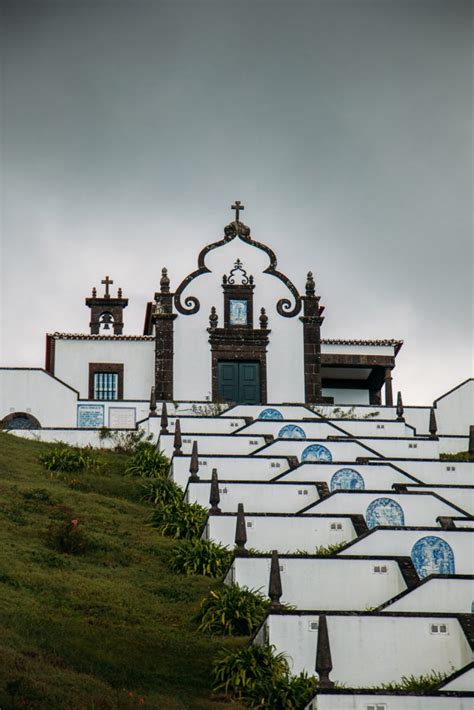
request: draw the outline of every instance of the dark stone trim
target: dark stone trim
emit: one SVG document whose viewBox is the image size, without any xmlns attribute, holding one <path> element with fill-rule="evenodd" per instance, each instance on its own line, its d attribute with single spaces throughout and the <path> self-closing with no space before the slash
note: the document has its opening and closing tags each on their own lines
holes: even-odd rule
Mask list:
<svg viewBox="0 0 474 710">
<path fill-rule="evenodd" d="M 96 297 L 86 298 L 85 303 L 91 310 L 90 317 L 91 315 L 90 326 L 90 333 L 94 335 L 99 335 L 101 323 L 100 320 L 101 316 L 109 312 L 113 319 L 112 327 L 115 335 L 122 335 L 123 329 L 123 311 L 128 305 L 128 298 L 106 296 L 108 297 Z"/>
<path fill-rule="evenodd" d="M 258 362 L 260 366 L 260 404 L 267 404 L 267 348 L 269 340 L 270 329 L 249 329 L 229 326 L 231 327 L 225 328 L 208 329 L 209 337 L 209 343 L 211 347 L 211 365 L 212 401 L 218 400 L 218 363 L 223 361 L 242 362 Z"/>
<path fill-rule="evenodd" d="M 323 367 L 337 366 L 352 367 L 370 367 L 379 366 L 383 368 L 389 367 L 393 369 L 395 366 L 395 359 L 393 356 L 381 355 L 367 355 L 327 353 L 321 352 L 321 362 Z"/>
<path fill-rule="evenodd" d="M 89 377 L 88 386 L 89 400 L 105 402 L 117 401 L 123 399 L 124 379 L 124 365 L 121 363 L 89 363 Z M 97 373 L 112 373 L 118 375 L 117 392 L 117 400 L 95 400 L 94 395 L 94 375 Z"/>
<path fill-rule="evenodd" d="M 55 364 L 55 340 L 50 334 L 46 334 L 46 342 L 45 365 L 45 369 L 48 374 L 54 376 Z"/>
<path fill-rule="evenodd" d="M 226 226 L 224 230 L 224 238 L 204 247 L 198 255 L 198 268 L 187 276 L 180 284 L 176 290 L 174 297 L 174 304 L 177 311 L 184 315 L 192 315 L 198 312 L 200 308 L 200 301 L 195 296 L 187 296 L 184 300 L 184 306 L 181 300 L 182 294 L 190 283 L 196 278 L 206 273 L 210 273 L 210 269 L 205 264 L 206 257 L 209 252 L 226 244 L 238 237 L 244 242 L 263 251 L 269 256 L 270 265 L 262 272 L 276 277 L 286 285 L 294 299 L 294 305 L 287 299 L 280 299 L 277 304 L 277 312 L 284 317 L 294 317 L 301 311 L 301 298 L 294 284 L 283 274 L 276 270 L 277 262 L 275 253 L 267 246 L 250 238 L 250 228 L 239 221 L 234 221 Z"/>
</svg>

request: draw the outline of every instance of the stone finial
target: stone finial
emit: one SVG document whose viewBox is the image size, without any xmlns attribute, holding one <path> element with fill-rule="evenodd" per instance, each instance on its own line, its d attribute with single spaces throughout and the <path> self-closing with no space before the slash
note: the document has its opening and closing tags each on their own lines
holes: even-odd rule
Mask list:
<svg viewBox="0 0 474 710">
<path fill-rule="evenodd" d="M 216 514 L 220 514 L 221 510 L 219 506 L 220 498 L 218 476 L 216 467 L 212 469 L 210 492 L 210 499 L 209 497 L 210 507 L 209 514 L 215 515 Z"/>
<path fill-rule="evenodd" d="M 174 455 L 176 456 L 182 454 L 182 438 L 181 433 L 180 420 L 176 419 L 175 423 L 174 444 Z"/>
<path fill-rule="evenodd" d="M 218 317 L 215 306 L 212 306 L 211 311 L 209 318 L 209 326 L 211 330 L 215 330 L 217 328 L 218 324 Z"/>
<path fill-rule="evenodd" d="M 156 417 L 157 415 L 157 411 L 156 413 L 157 407 L 156 396 L 155 387 L 153 386 L 151 387 L 150 398 L 150 417 Z"/>
<path fill-rule="evenodd" d="M 120 286 L 118 289 L 117 296 L 120 300 L 121 299 L 123 294 L 122 289 Z"/>
<path fill-rule="evenodd" d="M 261 329 L 267 329 L 268 325 L 268 316 L 267 316 L 265 308 L 261 307 L 261 313 L 259 318 L 260 326 Z"/>
<path fill-rule="evenodd" d="M 437 423 L 436 418 L 435 411 L 433 407 L 430 408 L 429 429 L 430 437 L 433 438 L 437 438 Z"/>
<path fill-rule="evenodd" d="M 93 287 L 92 290 L 92 298 L 96 298 L 97 296 L 97 291 L 96 287 Z"/>
<path fill-rule="evenodd" d="M 320 614 L 319 617 L 316 659 L 315 669 L 319 677 L 318 688 L 330 688 L 334 687 L 334 682 L 330 680 L 329 675 L 332 670 L 332 662 L 327 623 L 327 619 L 325 614 Z"/>
<path fill-rule="evenodd" d="M 190 480 L 195 481 L 200 481 L 198 474 L 199 469 L 198 450 L 198 445 L 196 440 L 193 441 L 190 468 Z"/>
<path fill-rule="evenodd" d="M 305 288 L 306 290 L 306 296 L 314 296 L 315 294 L 315 281 L 313 275 L 313 274 L 310 270 L 307 275 L 307 279 Z"/>
<path fill-rule="evenodd" d="M 397 421 L 401 421 L 401 422 L 405 421 L 404 416 L 404 410 L 402 398 L 402 395 L 400 391 L 398 391 L 397 396 L 397 403 L 396 407 Z"/>
<path fill-rule="evenodd" d="M 470 425 L 469 434 L 469 448 L 468 446 L 469 461 L 473 462 L 474 460 L 474 425 Z"/>
<path fill-rule="evenodd" d="M 268 595 L 271 601 L 270 608 L 275 609 L 281 608 L 280 599 L 282 595 L 282 589 L 279 558 L 277 549 L 272 551 L 269 583 Z"/>
<path fill-rule="evenodd" d="M 236 550 L 236 555 L 245 555 L 247 551 L 246 552 L 245 546 L 247 541 L 246 524 L 243 503 L 239 503 L 237 511 L 236 528 L 235 538 Z"/>
<path fill-rule="evenodd" d="M 160 281 L 160 287 L 161 293 L 169 293 L 170 289 L 170 280 L 168 276 L 168 272 L 166 268 L 162 268 L 162 275 Z"/>
<path fill-rule="evenodd" d="M 160 428 L 160 435 L 163 434 L 167 434 L 168 432 L 168 420 L 167 407 L 166 402 L 163 402 L 162 407 L 161 413 Z"/>
</svg>

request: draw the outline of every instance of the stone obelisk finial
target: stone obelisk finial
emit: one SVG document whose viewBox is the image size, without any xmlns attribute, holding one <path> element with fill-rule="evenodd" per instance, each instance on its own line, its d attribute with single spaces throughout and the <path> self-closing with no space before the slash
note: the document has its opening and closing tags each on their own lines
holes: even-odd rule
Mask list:
<svg viewBox="0 0 474 710">
<path fill-rule="evenodd" d="M 430 438 L 434 438 L 433 439 L 437 438 L 437 423 L 436 418 L 435 411 L 433 407 L 430 408 L 429 428 Z"/>
<path fill-rule="evenodd" d="M 316 662 L 315 668 L 319 677 L 318 688 L 331 688 L 334 686 L 334 682 L 330 680 L 329 675 L 332 670 L 332 662 L 327 623 L 327 619 L 325 614 L 320 614 L 319 617 Z"/>
<path fill-rule="evenodd" d="M 220 514 L 221 510 L 219 506 L 220 498 L 218 476 L 216 467 L 212 471 L 211 479 L 210 494 L 209 502 L 211 507 L 210 506 L 209 514 L 212 515 Z"/>
<path fill-rule="evenodd" d="M 155 388 L 154 386 L 151 387 L 150 398 L 150 403 L 149 407 L 150 411 L 149 417 L 156 417 L 157 415 L 157 406 Z"/>
<path fill-rule="evenodd" d="M 195 481 L 200 481 L 198 474 L 199 468 L 198 449 L 198 445 L 196 440 L 193 441 L 190 468 L 190 480 Z"/>
<path fill-rule="evenodd" d="M 246 524 L 244 509 L 243 503 L 239 503 L 238 506 L 236 524 L 235 542 L 236 546 L 235 555 L 245 555 L 247 552 L 245 546 L 247 541 Z"/>
<path fill-rule="evenodd" d="M 168 432 L 168 422 L 167 407 L 166 402 L 163 402 L 162 407 L 160 425 L 160 435 L 163 434 L 167 434 Z"/>
<path fill-rule="evenodd" d="M 282 595 L 282 589 L 279 558 L 277 549 L 272 551 L 269 583 L 268 595 L 271 601 L 270 608 L 273 609 L 277 609 L 281 608 L 280 599 Z"/>
<path fill-rule="evenodd" d="M 176 419 L 175 423 L 174 444 L 174 455 L 176 456 L 182 454 L 182 438 L 181 433 L 180 420 Z"/>
<path fill-rule="evenodd" d="M 400 391 L 398 391 L 397 396 L 397 405 L 396 407 L 397 421 L 401 421 L 401 422 L 405 421 L 404 416 L 404 410 L 402 398 L 402 395 Z"/>
</svg>

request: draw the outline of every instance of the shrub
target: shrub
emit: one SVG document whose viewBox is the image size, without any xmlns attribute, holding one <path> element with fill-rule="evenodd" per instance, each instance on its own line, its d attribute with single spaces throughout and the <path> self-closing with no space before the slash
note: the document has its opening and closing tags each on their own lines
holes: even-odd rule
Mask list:
<svg viewBox="0 0 474 710">
<path fill-rule="evenodd" d="M 235 584 L 225 585 L 218 589 L 210 591 L 209 595 L 203 600 L 195 619 L 199 624 L 198 629 L 207 633 L 238 636 L 244 636 L 252 634 L 258 627 L 264 619 L 269 603 L 269 599 L 258 591 L 240 587 Z"/>
<path fill-rule="evenodd" d="M 430 690 L 435 688 L 446 679 L 447 674 L 442 672 L 438 672 L 432 669 L 430 673 L 424 675 L 416 676 L 412 675 L 408 676 L 403 676 L 399 682 L 384 683 L 374 689 L 394 691 L 417 692 Z"/>
<path fill-rule="evenodd" d="M 88 543 L 87 539 L 79 526 L 79 522 L 75 517 L 64 521 L 56 521 L 51 523 L 46 532 L 46 541 L 49 546 L 58 552 L 70 554 L 83 554 L 88 549 Z"/>
<path fill-rule="evenodd" d="M 100 465 L 97 453 L 90 447 L 83 448 L 73 447 L 63 444 L 59 444 L 46 454 L 40 457 L 40 461 L 48 470 L 58 472 L 75 472 L 87 469 L 98 469 Z"/>
<path fill-rule="evenodd" d="M 151 524 L 158 529 L 159 534 L 180 539 L 188 539 L 199 538 L 208 515 L 207 510 L 197 504 L 189 504 L 182 500 L 179 504 L 170 504 L 160 505 L 154 513 L 151 520 Z"/>
<path fill-rule="evenodd" d="M 143 486 L 145 492 L 142 498 L 154 504 L 169 505 L 179 505 L 183 500 L 183 491 L 178 485 L 168 478 L 154 478 L 146 482 Z"/>
<path fill-rule="evenodd" d="M 222 576 L 230 564 L 232 557 L 232 552 L 225 547 L 221 545 L 208 540 L 195 539 L 193 540 L 186 540 L 177 544 L 172 553 L 170 561 L 170 570 L 178 574 L 194 575 L 198 574 L 216 578 Z"/>
<path fill-rule="evenodd" d="M 330 544 L 326 546 L 316 546 L 314 555 L 325 556 L 329 556 L 335 554 L 344 547 L 348 543 L 345 541 L 338 543 Z"/>
<path fill-rule="evenodd" d="M 170 462 L 166 456 L 155 448 L 155 446 L 147 442 L 141 442 L 136 448 L 131 460 L 125 471 L 126 475 L 133 477 L 152 478 L 167 477 Z"/>
<path fill-rule="evenodd" d="M 112 431 L 104 427 L 106 431 L 102 434 L 102 429 L 99 435 L 101 439 L 111 438 L 114 443 L 114 449 L 117 453 L 132 454 L 136 453 L 141 446 L 148 443 L 152 440 L 153 436 L 152 434 L 148 434 L 142 429 L 133 430 L 126 432 Z"/>
<path fill-rule="evenodd" d="M 276 684 L 280 679 L 288 676 L 289 668 L 284 653 L 274 654 L 274 646 L 250 645 L 236 652 L 226 653 L 217 658 L 213 667 L 213 688 L 215 692 L 229 693 L 239 698 L 248 693 L 255 690 L 256 686 L 260 683 Z"/>
<path fill-rule="evenodd" d="M 305 673 L 301 673 L 300 675 L 291 677 L 288 674 L 276 679 L 262 679 L 257 682 L 253 689 L 244 692 L 242 698 L 249 707 L 254 708 L 270 708 L 273 710 L 299 710 L 304 707 L 309 702 L 317 687 L 317 678 L 313 676 L 309 676 Z"/>
<path fill-rule="evenodd" d="M 467 451 L 461 451 L 463 452 L 451 453 L 440 453 L 440 461 L 470 461 L 469 452 Z"/>
</svg>

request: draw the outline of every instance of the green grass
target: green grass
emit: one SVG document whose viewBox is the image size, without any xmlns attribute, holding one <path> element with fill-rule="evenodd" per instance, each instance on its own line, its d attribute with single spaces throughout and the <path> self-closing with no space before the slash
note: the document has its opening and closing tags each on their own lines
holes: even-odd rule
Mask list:
<svg viewBox="0 0 474 710">
<path fill-rule="evenodd" d="M 180 576 L 170 573 L 167 560 L 177 542 L 160 536 L 148 523 L 152 507 L 142 500 L 142 482 L 123 475 L 129 458 L 107 450 L 98 454 L 102 464 L 98 472 L 50 473 L 38 461 L 53 446 L 0 433 L 0 705 L 3 710 L 33 706 L 42 710 L 102 710 L 140 707 L 139 698 L 144 698 L 144 707 L 165 710 L 219 710 L 230 706 L 211 696 L 211 665 L 221 648 L 240 649 L 243 639 L 216 640 L 198 632 L 192 620 L 202 600 L 217 583 L 209 578 Z M 46 532 L 53 518 L 55 504 L 69 507 L 91 544 L 84 555 L 61 554 L 47 546 Z"/>
</svg>

